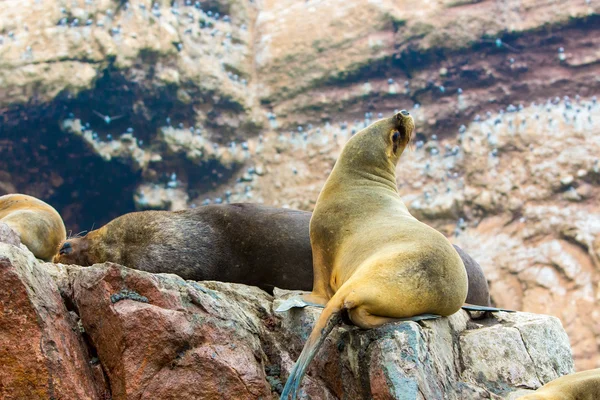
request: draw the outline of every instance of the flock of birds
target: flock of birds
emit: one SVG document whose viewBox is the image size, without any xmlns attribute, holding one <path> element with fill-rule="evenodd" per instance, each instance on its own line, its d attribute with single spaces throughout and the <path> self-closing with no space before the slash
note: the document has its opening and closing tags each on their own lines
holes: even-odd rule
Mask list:
<svg viewBox="0 0 600 400">
<path fill-rule="evenodd" d="M 465 158 L 464 146 L 477 141 L 479 146 L 487 149 L 488 167 L 492 170 L 497 167 L 500 160 L 499 135 L 514 135 L 529 128 L 553 130 L 559 128 L 559 124 L 569 124 L 575 132 L 593 128 L 593 111 L 598 112 L 598 102 L 596 96 L 584 101 L 578 95 L 572 99 L 565 95 L 563 98 L 552 98 L 541 104 L 532 103 L 528 106 L 518 105 L 510 105 L 495 113 L 489 112 L 474 117 L 468 126 L 460 124 L 455 137 L 440 139 L 434 134 L 428 138 L 422 137 L 415 141 L 414 152 L 409 152 L 410 164 L 419 170 L 422 179 L 431 178 L 437 184 L 428 185 L 419 198 L 413 201 L 425 204 L 434 203 L 437 197 L 460 191 L 464 186 L 460 164 Z M 260 188 L 260 177 L 263 173 L 257 173 L 257 166 L 252 164 L 256 160 L 265 161 L 264 152 L 270 155 L 275 154 L 275 146 L 279 153 L 289 153 L 291 157 L 301 154 L 307 154 L 308 149 L 327 150 L 321 153 L 337 154 L 347 140 L 359 130 L 367 126 L 376 119 L 383 117 L 383 113 L 366 112 L 363 120 L 356 120 L 351 123 L 343 122 L 335 124 L 327 123 L 322 126 L 316 127 L 311 125 L 299 126 L 293 131 L 275 132 L 250 139 L 240 144 L 233 142 L 222 148 L 222 152 L 227 152 L 243 161 L 239 165 L 251 165 L 240 172 L 236 182 L 219 196 L 203 199 L 201 205 L 227 203 L 252 199 L 254 190 Z M 169 188 L 176 188 L 182 185 L 175 172 L 171 172 L 165 186 Z M 310 173 L 291 165 L 292 175 L 304 179 L 311 176 L 301 176 Z M 468 225 L 462 217 L 456 221 L 456 236 Z M 419 108 L 417 104 L 410 112 L 419 120 Z M 274 114 L 268 113 L 267 118 L 272 121 L 277 119 Z M 190 207 L 196 207 L 196 203 L 191 203 Z"/>
</svg>

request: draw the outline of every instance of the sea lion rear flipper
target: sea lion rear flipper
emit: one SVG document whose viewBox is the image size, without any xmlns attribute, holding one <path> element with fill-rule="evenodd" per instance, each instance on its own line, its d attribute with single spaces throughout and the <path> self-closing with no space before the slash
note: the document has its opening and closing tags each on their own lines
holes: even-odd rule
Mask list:
<svg viewBox="0 0 600 400">
<path fill-rule="evenodd" d="M 293 296 L 283 301 L 279 305 L 275 310 L 275 312 L 283 312 L 287 311 L 292 308 L 303 308 L 309 306 L 313 306 L 323 308 L 326 306 L 319 304 L 305 301 L 301 296 Z"/>
<path fill-rule="evenodd" d="M 461 308 L 470 311 L 483 311 L 496 312 L 500 311 L 509 312 L 517 312 L 514 310 L 491 307 L 467 304 L 465 303 Z"/>
<path fill-rule="evenodd" d="M 298 395 L 301 381 L 305 374 L 309 364 L 312 360 L 330 332 L 332 331 L 335 326 L 342 322 L 341 309 L 341 304 L 332 303 L 327 305 L 321 314 L 314 327 L 297 361 L 291 371 L 280 397 L 281 400 L 287 400 L 291 395 L 291 400 L 296 400 Z"/>
</svg>

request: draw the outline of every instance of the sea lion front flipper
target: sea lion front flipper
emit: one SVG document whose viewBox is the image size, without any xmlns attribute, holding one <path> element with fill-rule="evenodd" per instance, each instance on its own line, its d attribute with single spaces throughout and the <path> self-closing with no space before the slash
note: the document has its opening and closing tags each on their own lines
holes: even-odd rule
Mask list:
<svg viewBox="0 0 600 400">
<path fill-rule="evenodd" d="M 294 296 L 287 299 L 282 302 L 275 310 L 275 312 L 283 312 L 287 311 L 292 308 L 303 308 L 309 306 L 324 308 L 324 305 L 306 301 L 300 296 Z"/>
<path fill-rule="evenodd" d="M 411 317 L 405 318 L 400 318 L 395 321 L 401 322 L 408 321 L 413 321 L 418 322 L 416 321 L 435 319 L 441 318 L 441 316 L 436 314 L 422 314 Z"/>
<path fill-rule="evenodd" d="M 483 311 L 496 312 L 500 311 L 509 312 L 517 312 L 514 310 L 505 309 L 492 307 L 483 306 L 468 304 L 465 303 L 461 308 L 470 311 Z"/>
</svg>

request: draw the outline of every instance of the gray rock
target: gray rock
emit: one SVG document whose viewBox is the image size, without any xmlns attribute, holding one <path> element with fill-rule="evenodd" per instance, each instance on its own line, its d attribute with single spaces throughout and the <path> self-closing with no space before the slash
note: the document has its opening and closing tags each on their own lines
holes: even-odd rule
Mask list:
<svg viewBox="0 0 600 400">
<path fill-rule="evenodd" d="M 15 246 L 20 246 L 21 242 L 19 234 L 7 225 L 7 224 L 0 222 L 0 242 L 9 244 Z"/>
<path fill-rule="evenodd" d="M 418 322 L 403 322 L 390 324 L 373 330 L 362 330 L 355 327 L 343 326 L 334 330 L 313 362 L 312 370 L 319 379 L 303 385 L 324 385 L 330 388 L 337 388 L 336 394 L 345 398 L 429 399 L 500 399 L 517 390 L 538 388 L 556 377 L 573 372 L 573 361 L 568 338 L 559 320 L 553 317 L 526 313 L 495 313 L 473 321 L 467 312 L 461 310 L 450 317 Z M 282 327 L 303 343 L 322 309 L 315 307 L 307 307 L 303 309 L 294 309 L 281 313 Z M 291 294 L 286 291 L 276 291 L 274 305 L 279 304 Z"/>
</svg>

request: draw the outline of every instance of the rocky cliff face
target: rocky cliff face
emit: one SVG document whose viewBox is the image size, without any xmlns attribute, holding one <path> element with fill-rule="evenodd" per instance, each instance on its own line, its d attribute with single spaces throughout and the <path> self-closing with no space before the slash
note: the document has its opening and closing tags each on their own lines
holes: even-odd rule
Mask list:
<svg viewBox="0 0 600 400">
<path fill-rule="evenodd" d="M 279 314 L 273 311 L 291 292 L 277 290 L 272 297 L 258 288 L 226 283 L 185 281 L 175 275 L 146 273 L 111 264 L 80 267 L 38 262 L 29 251 L 14 244 L 0 243 L 0 362 L 0 397 L 8 399 L 276 399 L 320 311 L 316 308 L 295 309 Z M 568 338 L 558 318 L 527 313 L 501 313 L 473 316 L 462 310 L 450 317 L 432 321 L 395 323 L 371 331 L 343 325 L 335 329 L 320 352 L 303 383 L 303 398 L 322 399 L 361 398 L 388 399 L 490 399 L 513 398 L 574 370 Z M 1 230 L 0 242 L 14 242 L 14 237 Z"/>
<path fill-rule="evenodd" d="M 493 299 L 498 306 L 559 316 L 571 339 L 578 370 L 599 367 L 600 329 L 597 306 L 600 280 L 600 212 L 597 206 L 600 180 L 599 92 L 600 5 L 593 1 L 369 1 L 247 1 L 243 0 L 127 2 L 88 0 L 43 2 L 10 0 L 0 3 L 0 112 L 3 117 L 0 135 L 0 192 L 24 192 L 45 199 L 59 210 L 74 233 L 135 209 L 193 207 L 208 202 L 255 201 L 310 210 L 345 140 L 365 125 L 400 108 L 408 108 L 418 121 L 415 148 L 404 155 L 397 172 L 401 195 L 414 215 L 449 235 L 481 263 L 489 279 Z"/>
</svg>

